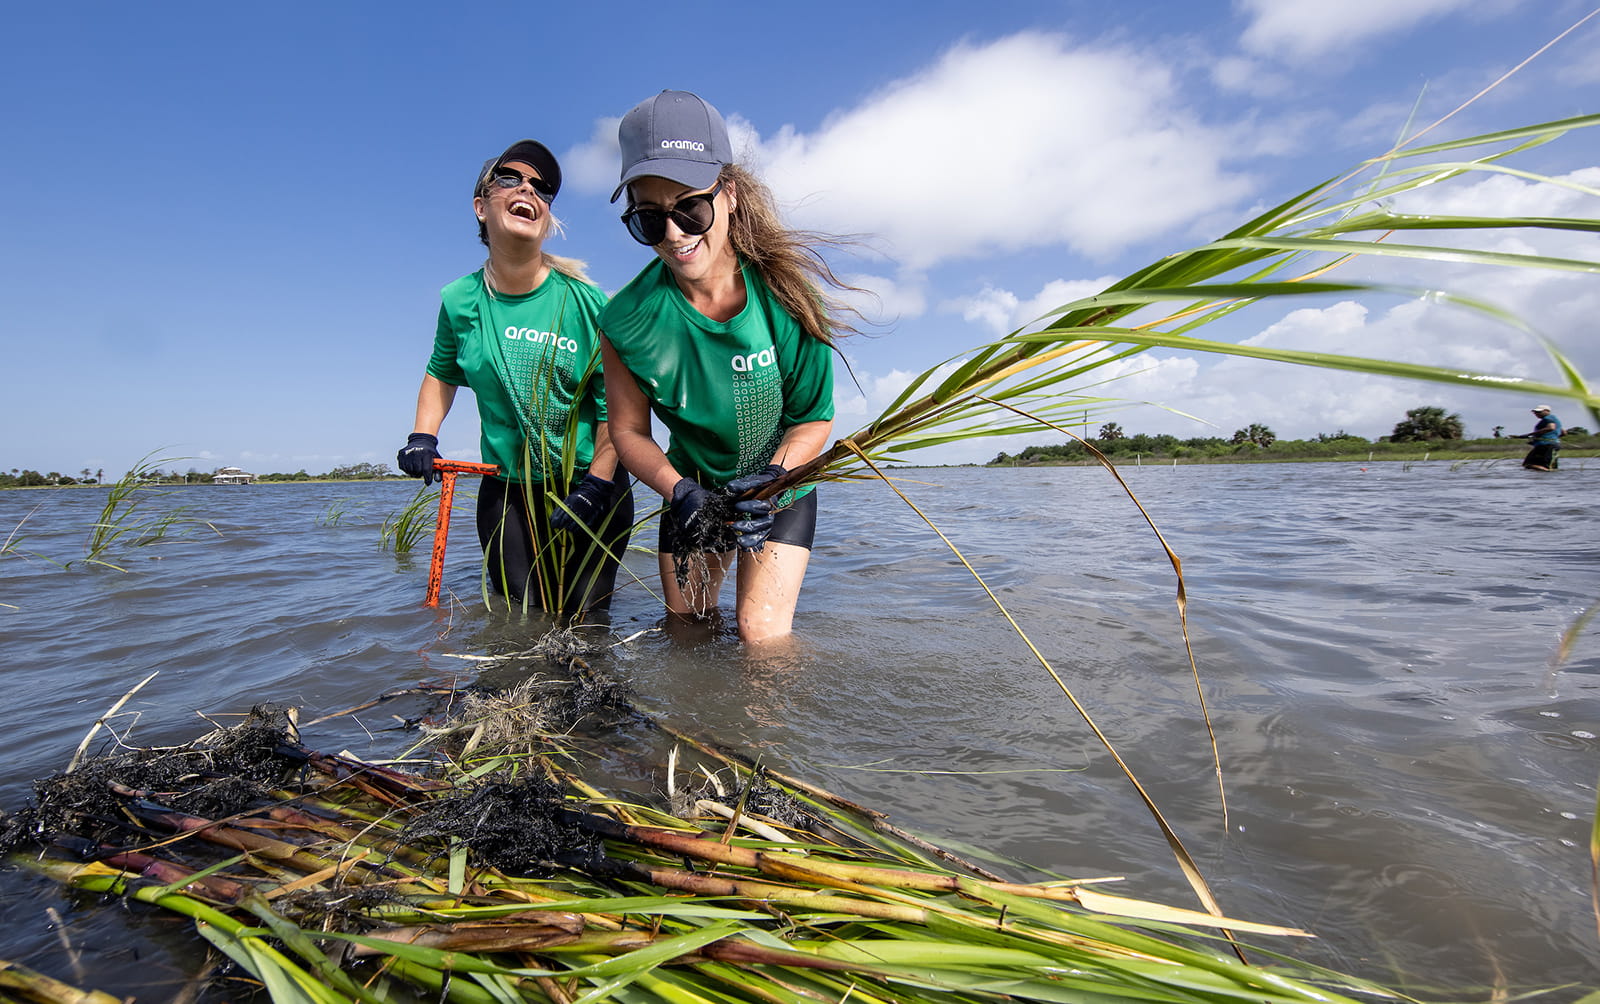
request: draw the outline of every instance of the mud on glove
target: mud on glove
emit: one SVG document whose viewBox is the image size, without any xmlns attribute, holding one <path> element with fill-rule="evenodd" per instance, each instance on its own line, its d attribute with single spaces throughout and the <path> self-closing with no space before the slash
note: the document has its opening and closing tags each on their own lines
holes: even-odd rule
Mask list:
<svg viewBox="0 0 1600 1004">
<path fill-rule="evenodd" d="M 734 479 L 728 483 L 727 490 L 735 500 L 733 508 L 743 517 L 730 524 L 737 536 L 738 547 L 746 551 L 761 551 L 774 523 L 774 507 L 771 501 L 745 497 L 752 495 L 766 485 L 788 473 L 786 468 L 774 462 L 760 471 Z"/>
<path fill-rule="evenodd" d="M 614 500 L 615 488 L 612 482 L 587 473 L 580 482 L 562 501 L 566 509 L 557 508 L 549 515 L 552 528 L 578 534 L 579 524 L 594 532 L 601 525 Z"/>
<path fill-rule="evenodd" d="M 438 442 L 436 436 L 427 433 L 413 432 L 408 438 L 407 445 L 397 453 L 397 463 L 401 471 L 410 476 L 423 478 L 425 487 L 431 485 L 437 476 L 433 465 L 435 460 L 442 459 L 437 449 Z"/>
</svg>

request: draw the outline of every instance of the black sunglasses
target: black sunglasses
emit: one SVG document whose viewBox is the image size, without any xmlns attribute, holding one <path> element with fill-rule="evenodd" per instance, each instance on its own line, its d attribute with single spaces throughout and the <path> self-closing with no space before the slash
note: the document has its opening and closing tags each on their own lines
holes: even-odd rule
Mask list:
<svg viewBox="0 0 1600 1004">
<path fill-rule="evenodd" d="M 532 187 L 540 199 L 548 204 L 552 202 L 556 193 L 548 183 L 536 176 L 525 176 L 511 168 L 501 168 L 494 173 L 489 183 L 502 189 L 513 190 L 520 187 L 525 183 Z"/>
<path fill-rule="evenodd" d="M 669 217 L 685 235 L 699 235 L 709 230 L 715 219 L 714 199 L 723 187 L 723 182 L 719 181 L 709 192 L 688 196 L 679 200 L 671 210 L 632 206 L 621 217 L 632 237 L 643 245 L 654 246 L 666 239 L 666 225 Z"/>
</svg>

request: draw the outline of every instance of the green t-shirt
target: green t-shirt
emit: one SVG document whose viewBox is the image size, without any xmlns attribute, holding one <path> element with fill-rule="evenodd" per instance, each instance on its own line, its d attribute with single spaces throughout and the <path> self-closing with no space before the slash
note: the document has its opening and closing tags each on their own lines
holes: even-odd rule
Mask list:
<svg viewBox="0 0 1600 1004">
<path fill-rule="evenodd" d="M 727 322 L 713 321 L 688 304 L 664 263 L 657 259 L 616 294 L 601 312 L 599 325 L 671 434 L 667 456 L 679 473 L 714 488 L 769 465 L 785 430 L 798 424 L 832 419 L 834 414 L 832 348 L 805 333 L 750 266 L 741 267 L 748 299 L 742 311 Z"/>
<path fill-rule="evenodd" d="M 573 469 L 581 475 L 593 458 L 596 427 L 606 416 L 596 321 L 606 297 L 597 287 L 552 270 L 536 290 L 516 297 L 487 291 L 482 269 L 452 282 L 442 290 L 435 344 L 426 372 L 447 384 L 470 387 L 476 398 L 480 420 L 482 461 L 501 466 L 501 478 L 539 482 L 561 476 L 563 454 L 570 447 Z M 577 419 L 570 429 L 568 419 L 576 405 Z"/>
</svg>

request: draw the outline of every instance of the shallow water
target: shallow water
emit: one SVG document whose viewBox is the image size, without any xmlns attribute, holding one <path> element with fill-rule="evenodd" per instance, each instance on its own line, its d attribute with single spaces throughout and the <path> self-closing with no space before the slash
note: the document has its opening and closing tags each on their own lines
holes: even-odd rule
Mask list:
<svg viewBox="0 0 1600 1004">
<path fill-rule="evenodd" d="M 1581 634 L 1560 667 L 1551 666 L 1562 635 L 1600 595 L 1599 465 L 1577 462 L 1556 475 L 1536 475 L 1507 464 L 1382 463 L 1122 468 L 1123 473 L 1184 564 L 1190 631 L 1223 765 L 1228 811 L 1225 822 L 1176 611 L 1173 570 L 1147 524 L 1108 474 L 1092 468 L 901 470 L 901 487 L 952 537 L 1151 791 L 1233 916 L 1310 928 L 1320 939 L 1285 946 L 1291 954 L 1436 997 L 1599 981 L 1587 857 L 1600 731 L 1600 624 Z M 822 525 L 790 653 L 752 660 L 726 632 L 668 637 L 655 601 L 637 585 L 618 595 L 609 631 L 616 640 L 646 632 L 594 662 L 630 686 L 641 708 L 873 807 L 938 842 L 1072 876 L 1126 875 L 1126 893 L 1194 905 L 1160 833 L 1108 755 L 972 578 L 917 516 L 880 483 L 824 487 Z M 183 538 L 117 552 L 125 572 L 73 563 L 103 503 L 101 489 L 0 492 L 0 530 L 23 555 L 0 557 L 0 648 L 10 700 L 0 706 L 0 731 L 9 739 L 0 806 L 24 805 L 33 779 L 62 769 L 94 719 L 143 678 L 157 672 L 115 725 L 140 745 L 186 740 L 258 702 L 294 703 L 308 722 L 400 689 L 453 680 L 511 683 L 526 667 L 488 669 L 453 656 L 527 648 L 543 627 L 481 608 L 469 509 L 458 510 L 441 610 L 423 609 L 427 549 L 408 561 L 379 548 L 379 524 L 413 495 L 416 483 L 267 485 L 178 489 L 161 501 L 204 521 Z M 68 980 L 147 1000 L 169 999 L 203 953 L 187 922 L 94 902 L 15 871 L 0 873 L 0 955 Z M 403 722 L 430 709 L 432 698 L 408 695 L 304 728 L 310 746 L 379 758 L 413 739 Z M 634 734 L 599 768 L 644 794 L 661 786 L 656 749 Z M 641 577 L 654 573 L 652 555 L 629 558 Z"/>
</svg>

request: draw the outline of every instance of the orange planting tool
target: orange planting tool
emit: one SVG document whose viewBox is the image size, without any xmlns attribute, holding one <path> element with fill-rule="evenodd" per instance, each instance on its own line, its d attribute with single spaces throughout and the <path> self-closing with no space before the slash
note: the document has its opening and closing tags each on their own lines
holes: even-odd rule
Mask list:
<svg viewBox="0 0 1600 1004">
<path fill-rule="evenodd" d="M 497 465 L 438 459 L 433 462 L 433 469 L 439 476 L 441 487 L 439 506 L 425 605 L 436 608 L 442 581 L 443 567 L 453 498 L 455 477 L 458 473 L 486 475 L 495 475 L 499 469 Z"/>
</svg>

